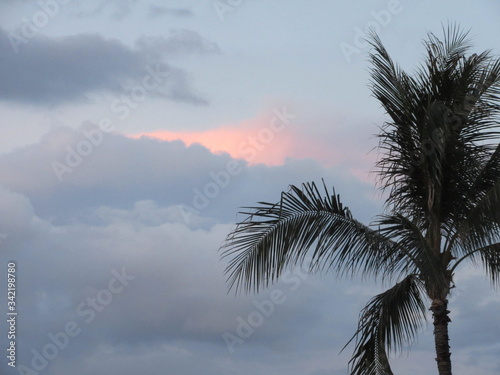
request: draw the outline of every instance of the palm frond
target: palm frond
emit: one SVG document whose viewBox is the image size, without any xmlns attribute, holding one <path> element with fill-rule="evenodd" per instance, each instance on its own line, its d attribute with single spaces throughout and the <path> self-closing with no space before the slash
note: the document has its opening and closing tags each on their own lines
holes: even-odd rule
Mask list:
<svg viewBox="0 0 500 375">
<path fill-rule="evenodd" d="M 467 33 L 463 33 L 453 24 L 445 32 L 444 42 L 431 33 L 426 43 L 427 53 L 427 65 L 411 77 L 394 64 L 378 38 L 374 37 L 372 43 L 376 52 L 371 54 L 372 64 L 372 92 L 381 103 L 391 119 L 382 127 L 380 148 L 383 152 L 378 164 L 383 189 L 389 189 L 388 206 L 402 214 L 411 215 L 424 227 L 431 227 L 434 222 L 440 222 L 449 229 L 452 222 L 465 215 L 473 206 L 478 178 L 482 173 L 485 161 L 492 155 L 492 146 L 498 143 L 500 134 L 498 130 L 499 110 L 500 60 L 496 60 L 487 52 L 465 56 L 470 47 Z M 459 174 L 466 169 L 467 175 Z"/>
<path fill-rule="evenodd" d="M 310 249 L 311 271 L 332 269 L 340 274 L 369 273 L 375 274 L 384 270 L 384 266 L 391 263 L 396 245 L 368 227 L 353 219 L 349 209 L 343 205 L 334 191 L 330 193 L 324 184 L 325 194 L 320 193 L 315 183 L 302 184 L 302 189 L 292 185 L 288 192 L 283 192 L 280 202 L 275 204 L 260 202 L 260 206 L 253 207 L 241 214 L 249 215 L 229 234 L 223 247 L 223 257 L 232 257 L 226 269 L 230 288 L 258 291 L 260 287 L 268 285 L 276 280 L 286 267 L 303 263 Z"/>
<path fill-rule="evenodd" d="M 475 202 L 474 206 L 462 220 L 458 221 L 456 230 L 450 244 L 456 257 L 460 257 L 468 253 L 475 251 L 475 249 L 485 248 L 500 241 L 500 179 L 497 179 L 496 183 L 484 194 L 479 202 Z"/>
<path fill-rule="evenodd" d="M 487 246 L 475 249 L 467 253 L 457 260 L 452 269 L 452 273 L 463 261 L 469 261 L 474 264 L 481 263 L 485 269 L 486 273 L 494 287 L 500 288 L 500 243 L 495 243 Z"/>
<path fill-rule="evenodd" d="M 406 263 L 399 264 L 404 267 L 398 270 L 400 274 L 418 274 L 426 288 L 428 295 L 435 295 L 437 290 L 441 290 L 445 289 L 449 282 L 448 275 L 446 271 L 446 265 L 443 261 L 441 253 L 436 251 L 430 244 L 425 236 L 425 232 L 422 232 L 417 223 L 402 215 L 397 214 L 393 215 L 380 215 L 377 224 L 380 225 L 380 233 L 389 239 L 397 243 L 400 254 L 404 252 Z M 393 263 L 392 267 L 397 267 L 398 263 Z"/>
<path fill-rule="evenodd" d="M 485 269 L 486 273 L 494 287 L 500 288 L 500 243 L 496 243 L 483 248 L 479 249 L 478 253 L 481 259 L 481 263 L 482 263 Z"/>
<path fill-rule="evenodd" d="M 356 345 L 351 362 L 351 375 L 393 375 L 389 363 L 387 353 L 392 350 L 399 351 L 412 342 L 426 318 L 426 308 L 423 302 L 422 297 L 424 291 L 423 284 L 416 275 L 409 275 L 390 289 L 372 298 L 361 312 L 357 331 L 345 347 L 355 339 Z"/>
</svg>

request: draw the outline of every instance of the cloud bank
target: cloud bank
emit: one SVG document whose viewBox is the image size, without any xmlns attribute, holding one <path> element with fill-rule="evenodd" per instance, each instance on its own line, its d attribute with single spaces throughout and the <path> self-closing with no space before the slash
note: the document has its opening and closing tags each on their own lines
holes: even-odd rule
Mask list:
<svg viewBox="0 0 500 375">
<path fill-rule="evenodd" d="M 43 105 L 57 105 L 74 101 L 84 101 L 89 94 L 100 92 L 115 94 L 126 94 L 143 81 L 151 70 L 156 71 L 156 78 L 160 78 L 159 87 L 149 90 L 152 96 L 164 97 L 169 100 L 194 105 L 205 105 L 209 102 L 197 93 L 190 85 L 187 72 L 183 69 L 173 66 L 169 61 L 172 57 L 188 54 L 212 54 L 220 52 L 217 45 L 204 39 L 196 31 L 184 30 L 172 31 L 170 37 L 140 38 L 134 47 L 130 47 L 117 40 L 105 38 L 96 34 L 82 34 L 55 39 L 41 36 L 31 39 L 24 38 L 22 33 L 8 32 L 0 28 L 0 47 L 3 52 L 0 56 L 0 100 Z"/>
</svg>

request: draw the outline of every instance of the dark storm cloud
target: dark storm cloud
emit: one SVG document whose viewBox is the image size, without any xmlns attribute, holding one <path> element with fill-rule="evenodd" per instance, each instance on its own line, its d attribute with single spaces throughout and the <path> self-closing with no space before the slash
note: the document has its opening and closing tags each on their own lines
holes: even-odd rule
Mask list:
<svg viewBox="0 0 500 375">
<path fill-rule="evenodd" d="M 131 48 L 116 40 L 104 38 L 98 35 L 84 34 L 56 39 L 46 38 L 39 36 L 33 39 L 21 39 L 27 42 L 20 45 L 12 34 L 0 28 L 0 100 L 25 103 L 58 105 L 65 102 L 85 99 L 87 94 L 98 92 L 122 93 L 138 84 L 148 73 L 147 68 L 160 64 L 163 70 L 168 76 L 161 88 L 151 93 L 172 100 L 196 105 L 207 104 L 206 100 L 195 93 L 189 82 L 185 71 L 168 63 L 168 58 L 186 53 L 197 53 L 204 54 L 217 52 L 216 45 L 205 40 L 194 31 L 183 31 L 173 32 L 169 38 L 143 38 L 137 43 L 135 48 Z M 13 45 L 19 50 L 17 54 Z M 17 37 L 24 38 L 19 33 Z"/>
</svg>

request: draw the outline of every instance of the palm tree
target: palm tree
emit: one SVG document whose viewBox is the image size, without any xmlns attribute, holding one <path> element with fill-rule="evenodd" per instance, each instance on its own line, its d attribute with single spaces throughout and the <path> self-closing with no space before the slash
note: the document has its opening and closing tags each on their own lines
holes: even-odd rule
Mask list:
<svg viewBox="0 0 500 375">
<path fill-rule="evenodd" d="M 401 350 L 412 342 L 426 318 L 428 305 L 432 311 L 437 365 L 440 375 L 452 374 L 448 330 L 449 318 L 448 301 L 459 265 L 466 262 L 482 265 L 494 286 L 500 285 L 500 153 L 498 119 L 500 111 L 500 62 L 488 53 L 468 54 L 470 46 L 467 34 L 455 26 L 449 26 L 444 32 L 443 42 L 430 32 L 425 43 L 427 60 L 413 75 L 409 75 L 393 62 L 377 35 L 371 35 L 371 89 L 390 119 L 380 129 L 380 155 L 376 170 L 380 179 L 380 188 L 387 193 L 385 212 L 375 218 L 369 227 L 355 219 L 332 188 L 330 192 L 324 183 L 324 194 L 314 182 L 290 187 L 276 204 L 263 202 L 242 212 L 246 216 L 228 236 L 222 248 L 222 257 L 230 258 L 226 270 L 229 286 L 237 291 L 256 292 L 276 281 L 286 268 L 310 262 L 310 271 L 332 271 L 341 275 L 368 275 L 393 283 L 392 287 L 372 298 L 361 312 L 357 330 L 353 337 L 355 347 L 350 363 L 351 375 L 392 374 L 387 353 Z"/>
</svg>

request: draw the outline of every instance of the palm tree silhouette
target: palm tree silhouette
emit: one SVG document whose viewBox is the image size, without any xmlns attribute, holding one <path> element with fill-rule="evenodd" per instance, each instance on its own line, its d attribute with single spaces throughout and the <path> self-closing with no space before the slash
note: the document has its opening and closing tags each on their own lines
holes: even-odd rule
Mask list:
<svg viewBox="0 0 500 375">
<path fill-rule="evenodd" d="M 394 283 L 392 287 L 372 298 L 361 312 L 357 330 L 351 340 L 356 344 L 350 363 L 351 375 L 392 374 L 388 358 L 388 352 L 401 350 L 414 339 L 426 318 L 428 306 L 432 312 L 437 366 L 440 375 L 452 374 L 448 331 L 449 317 L 448 298 L 454 285 L 454 275 L 462 263 L 481 264 L 494 285 L 499 286 L 500 266 L 500 155 L 498 118 L 500 111 L 500 61 L 487 52 L 468 55 L 470 45 L 467 34 L 452 24 L 444 32 L 443 42 L 430 32 L 424 46 L 427 52 L 425 62 L 413 75 L 409 75 L 393 62 L 377 35 L 371 34 L 371 89 L 390 119 L 380 128 L 380 156 L 377 167 L 381 190 L 387 193 L 385 212 L 375 218 L 369 227 L 355 219 L 333 190 L 329 191 L 324 183 L 324 194 L 314 182 L 290 187 L 276 204 L 263 202 L 242 212 L 246 216 L 228 236 L 222 248 L 222 256 L 230 258 L 226 271 L 230 288 L 245 292 L 258 291 L 276 281 L 285 269 L 310 261 L 310 272 L 331 270 L 340 275 L 359 275 L 370 276 Z"/>
</svg>

